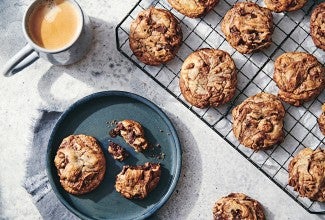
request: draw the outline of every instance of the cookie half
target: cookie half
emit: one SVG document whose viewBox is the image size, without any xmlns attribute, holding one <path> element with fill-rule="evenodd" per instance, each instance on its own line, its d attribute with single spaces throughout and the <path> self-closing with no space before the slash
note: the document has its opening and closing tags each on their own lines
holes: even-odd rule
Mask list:
<svg viewBox="0 0 325 220">
<path fill-rule="evenodd" d="M 94 137 L 84 135 L 80 134 L 81 135 L 72 135 L 64 138 L 58 149 L 57 153 L 54 160 L 55 166 L 56 166 L 62 187 L 68 192 L 72 194 L 78 195 L 87 193 L 95 189 L 103 180 L 106 168 L 106 161 L 103 153 L 101 148 Z"/>
<path fill-rule="evenodd" d="M 150 163 L 148 162 L 143 165 L 137 166 L 130 166 L 128 165 L 123 167 L 122 171 L 117 175 L 115 187 L 117 192 L 121 193 L 125 198 L 132 199 L 142 199 L 146 198 L 151 191 L 155 189 L 159 182 L 161 174 L 161 168 L 160 164 Z"/>
<path fill-rule="evenodd" d="M 300 106 L 304 103 L 314 98 L 322 92 L 325 86 L 325 68 L 318 62 L 317 58 L 310 54 L 303 52 L 289 52 L 281 55 L 275 60 L 274 69 L 274 74 L 273 78 L 279 88 L 279 92 L 278 95 L 280 99 L 292 105 L 296 106 Z"/>
<path fill-rule="evenodd" d="M 128 119 L 129 120 L 123 120 L 117 123 L 116 127 L 110 131 L 110 136 L 113 137 L 120 136 L 132 147 L 133 147 L 136 152 L 140 152 L 147 149 L 149 145 L 145 137 L 144 129 L 140 123 L 136 121 Z"/>
<path fill-rule="evenodd" d="M 252 2 L 239 2 L 234 5 L 232 9 L 227 12 L 222 21 L 221 28 L 229 44 L 241 53 L 245 54 L 254 52 L 267 47 L 271 45 L 272 39 L 273 29 L 274 31 L 273 22 L 273 17 L 271 12 L 268 8 L 261 7 L 257 4 Z"/>
<path fill-rule="evenodd" d="M 136 57 L 142 62 L 148 65 L 159 65 L 167 62 L 174 58 L 182 42 L 182 33 L 180 25 L 178 21 L 172 13 L 164 9 L 159 9 L 151 7 L 144 11 L 140 12 L 136 19 L 131 23 L 129 38 L 130 47 Z"/>
<path fill-rule="evenodd" d="M 264 0 L 265 5 L 266 3 L 267 8 L 275 12 L 283 12 L 288 11 L 286 12 L 295 11 L 301 9 L 307 2 L 309 0 Z"/>
<path fill-rule="evenodd" d="M 325 51 L 325 2 L 324 2 L 320 4 L 313 10 L 310 20 L 310 33 L 312 37 L 313 41 L 317 47 L 318 47 Z"/>
<path fill-rule="evenodd" d="M 206 1 L 198 0 L 168 0 L 168 1 L 174 9 L 186 16 L 189 17 L 193 18 L 197 18 L 202 16 L 204 15 L 214 8 L 214 6 L 220 1 L 218 0 L 204 0 Z"/>
<path fill-rule="evenodd" d="M 325 166 L 325 153 L 324 149 L 319 149 L 313 150 L 310 148 L 306 148 L 302 150 L 290 161 L 288 169 L 289 175 L 289 185 L 295 188 L 293 189 L 298 192 L 300 196 L 309 198 L 314 201 L 325 202 L 325 172 L 324 174 Z"/>
<path fill-rule="evenodd" d="M 262 205 L 257 201 L 244 194 L 240 193 L 232 193 L 227 196 L 220 199 L 216 202 L 213 208 L 213 215 L 215 220 L 233 220 L 237 219 L 250 220 L 265 220 L 265 217 Z"/>
<path fill-rule="evenodd" d="M 187 101 L 198 108 L 205 108 L 209 106 L 216 107 L 229 101 L 232 99 L 235 93 L 237 82 L 237 76 L 235 63 L 228 53 L 221 50 L 204 48 L 206 49 L 201 49 L 194 52 L 187 57 L 182 66 L 179 83 L 182 94 Z"/>
<path fill-rule="evenodd" d="M 256 151 L 261 150 L 265 150 L 270 148 L 274 145 L 282 142 L 284 138 L 283 123 L 285 112 L 284 108 L 280 100 L 274 95 L 266 93 L 260 93 L 248 98 L 239 105 L 235 107 L 232 111 L 233 123 L 233 131 L 235 136 L 239 141 L 243 145 Z"/>
</svg>

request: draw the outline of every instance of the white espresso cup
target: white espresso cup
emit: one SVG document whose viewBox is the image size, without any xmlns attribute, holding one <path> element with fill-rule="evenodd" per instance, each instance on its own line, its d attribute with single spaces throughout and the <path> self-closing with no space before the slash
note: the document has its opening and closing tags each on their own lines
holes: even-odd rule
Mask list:
<svg viewBox="0 0 325 220">
<path fill-rule="evenodd" d="M 83 58 L 88 51 L 92 41 L 92 30 L 91 23 L 87 15 L 82 10 L 78 3 L 73 0 L 36 0 L 29 6 L 24 15 L 22 26 L 24 35 L 27 41 L 26 46 L 22 49 L 6 63 L 2 71 L 5 76 L 10 76 L 20 71 L 35 61 L 40 57 L 47 60 L 55 65 L 68 65 L 76 62 Z"/>
</svg>

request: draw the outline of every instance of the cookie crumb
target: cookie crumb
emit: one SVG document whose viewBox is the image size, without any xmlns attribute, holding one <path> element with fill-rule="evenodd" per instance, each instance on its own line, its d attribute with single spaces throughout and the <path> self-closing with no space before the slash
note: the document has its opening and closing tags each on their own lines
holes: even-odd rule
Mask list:
<svg viewBox="0 0 325 220">
<path fill-rule="evenodd" d="M 164 160 L 165 158 L 165 153 L 161 153 L 159 154 L 158 154 L 156 158 L 160 160 Z"/>
</svg>

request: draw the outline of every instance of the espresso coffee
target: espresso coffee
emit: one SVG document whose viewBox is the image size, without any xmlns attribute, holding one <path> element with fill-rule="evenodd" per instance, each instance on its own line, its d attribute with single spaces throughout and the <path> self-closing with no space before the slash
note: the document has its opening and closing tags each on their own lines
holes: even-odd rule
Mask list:
<svg viewBox="0 0 325 220">
<path fill-rule="evenodd" d="M 73 42 L 76 38 L 79 33 L 78 31 L 80 27 L 80 15 L 79 15 L 75 5 L 70 2 L 66 0 L 42 0 L 38 5 L 34 7 L 32 12 L 30 13 L 27 25 L 28 25 L 28 33 L 33 42 L 39 46 L 46 49 L 51 50 L 58 50 L 64 48 Z"/>
</svg>

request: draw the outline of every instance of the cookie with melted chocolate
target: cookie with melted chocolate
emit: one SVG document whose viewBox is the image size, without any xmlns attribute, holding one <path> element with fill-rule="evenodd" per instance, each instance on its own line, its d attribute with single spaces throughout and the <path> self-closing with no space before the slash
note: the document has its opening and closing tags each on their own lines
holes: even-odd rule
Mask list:
<svg viewBox="0 0 325 220">
<path fill-rule="evenodd" d="M 79 195 L 87 193 L 95 189 L 103 180 L 106 168 L 106 161 L 103 153 L 101 148 L 94 137 L 89 136 L 80 134 L 81 135 L 71 135 L 63 139 L 63 140 L 59 147 L 56 155 L 54 161 L 62 187 L 68 192 L 72 194 Z"/>
<path fill-rule="evenodd" d="M 144 129 L 142 127 L 140 123 L 133 120 L 127 119 L 129 120 L 123 120 L 117 123 L 116 127 L 109 132 L 110 136 L 113 137 L 120 136 L 132 147 L 133 147 L 136 152 L 140 152 L 149 148 L 149 145 L 145 137 Z"/>
</svg>

